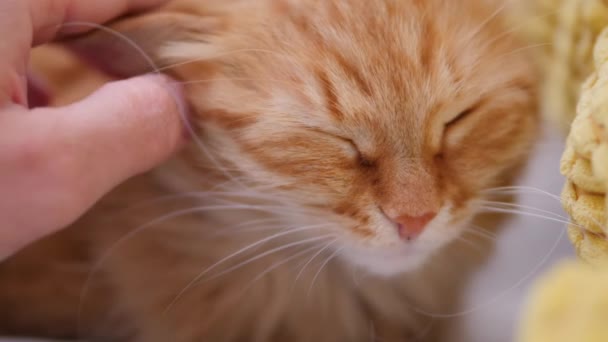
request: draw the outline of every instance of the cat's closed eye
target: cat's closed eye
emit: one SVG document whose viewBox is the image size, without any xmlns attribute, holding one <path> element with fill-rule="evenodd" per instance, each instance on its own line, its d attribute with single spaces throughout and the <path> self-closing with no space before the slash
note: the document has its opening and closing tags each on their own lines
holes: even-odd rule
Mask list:
<svg viewBox="0 0 608 342">
<path fill-rule="evenodd" d="M 445 128 L 449 128 L 456 125 L 473 114 L 474 113 L 479 109 L 479 104 L 475 104 L 475 105 L 469 107 L 465 110 L 461 112 L 450 120 L 445 123 Z"/>
<path fill-rule="evenodd" d="M 471 122 L 478 112 L 481 106 L 481 103 L 476 103 L 465 108 L 465 110 L 458 112 L 458 114 L 448 119 L 443 125 L 442 139 L 443 141 L 440 154 L 442 157 L 446 148 L 455 147 L 459 146 L 464 138 L 471 132 L 463 123 Z"/>
<path fill-rule="evenodd" d="M 344 143 L 349 149 L 352 153 L 354 160 L 357 164 L 357 166 L 364 168 L 372 168 L 375 164 L 374 160 L 361 151 L 360 147 L 356 143 L 353 139 L 342 136 L 334 135 L 332 133 L 332 136 Z"/>
</svg>

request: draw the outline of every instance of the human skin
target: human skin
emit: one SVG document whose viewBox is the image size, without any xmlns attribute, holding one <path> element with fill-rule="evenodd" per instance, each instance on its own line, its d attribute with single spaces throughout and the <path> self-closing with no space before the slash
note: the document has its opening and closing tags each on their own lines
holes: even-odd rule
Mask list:
<svg viewBox="0 0 608 342">
<path fill-rule="evenodd" d="M 30 109 L 27 98 L 27 68 L 30 50 L 35 46 L 83 32 L 90 28 L 76 26 L 62 27 L 66 22 L 85 22 L 102 24 L 118 16 L 135 11 L 146 10 L 162 4 L 163 0 L 105 0 L 92 3 L 86 0 L 5 0 L 0 3 L 0 118 L 0 261 L 32 242 L 67 226 L 80 216 L 108 191 L 130 177 L 148 170 L 170 157 L 186 140 L 182 122 L 185 115 L 180 90 L 172 81 L 163 76 L 151 75 L 108 83 L 90 96 L 79 102 L 60 108 L 41 107 Z"/>
</svg>

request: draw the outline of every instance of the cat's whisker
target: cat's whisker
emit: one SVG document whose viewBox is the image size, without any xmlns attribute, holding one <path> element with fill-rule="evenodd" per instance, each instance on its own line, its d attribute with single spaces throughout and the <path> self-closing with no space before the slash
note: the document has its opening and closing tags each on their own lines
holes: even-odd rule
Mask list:
<svg viewBox="0 0 608 342">
<path fill-rule="evenodd" d="M 70 27 L 85 27 L 97 29 L 103 31 L 116 37 L 126 43 L 131 48 L 135 50 L 146 62 L 153 71 L 157 74 L 161 74 L 162 71 L 154 61 L 134 40 L 119 32 L 106 26 L 91 22 L 71 21 L 73 22 L 68 22 L 58 25 L 59 28 Z M 186 114 L 186 109 L 181 105 L 182 101 L 175 101 L 179 106 L 178 111 L 181 117 L 183 123 L 192 138 L 198 146 L 206 155 L 215 166 L 219 170 L 228 178 L 232 178 L 232 175 L 221 166 L 198 137 Z M 171 96 L 178 96 L 175 94 L 171 94 Z"/>
<path fill-rule="evenodd" d="M 284 217 L 288 215 L 288 214 L 293 216 L 304 215 L 301 217 L 307 217 L 305 215 L 318 214 L 318 211 L 313 209 L 285 204 L 263 204 L 247 205 L 240 202 L 235 201 L 234 204 L 236 206 L 242 207 L 243 211 L 246 208 L 253 211 L 263 212 L 280 216 Z"/>
<path fill-rule="evenodd" d="M 519 215 L 523 215 L 542 219 L 566 224 L 570 224 L 571 223 L 567 220 L 562 219 L 550 216 L 548 216 L 536 213 L 526 212 L 526 211 L 509 208 L 486 205 L 483 205 L 479 208 L 485 211 L 483 212 L 495 212 L 502 213 Z"/>
<path fill-rule="evenodd" d="M 188 197 L 204 199 L 212 199 L 219 204 L 225 204 L 223 205 L 233 204 L 239 206 L 239 208 L 243 209 L 247 207 L 252 210 L 257 210 L 262 211 L 266 209 L 279 209 L 284 213 L 297 214 L 295 213 L 308 214 L 315 213 L 316 210 L 300 206 L 290 205 L 288 200 L 286 197 L 274 194 L 266 194 L 254 191 L 244 191 L 239 190 L 235 191 L 216 191 L 194 192 L 183 194 L 169 196 L 165 199 L 169 199 L 183 197 Z M 256 204 L 248 204 L 239 200 L 257 200 Z M 269 203 L 260 203 L 259 200 L 265 200 Z M 275 214 L 277 211 L 268 211 Z"/>
<path fill-rule="evenodd" d="M 213 203 L 205 203 L 208 205 L 226 205 L 247 206 L 254 210 L 262 211 L 262 208 L 276 209 L 285 213 L 308 213 L 309 211 L 307 208 L 293 205 L 289 205 L 286 201 L 282 202 L 279 201 L 280 197 L 275 198 L 271 196 L 266 196 L 260 193 L 260 194 L 253 193 L 245 194 L 226 193 L 225 198 L 221 198 L 219 195 L 212 199 Z M 252 204 L 247 203 L 253 200 L 256 201 Z M 244 196 L 249 195 L 251 196 Z"/>
<path fill-rule="evenodd" d="M 310 252 L 316 249 L 323 248 L 323 246 L 319 247 L 317 244 L 313 246 L 305 249 L 285 259 L 275 263 L 269 267 L 253 279 L 250 283 L 245 289 L 247 289 L 253 285 L 256 282 L 277 268 L 282 266 L 293 260 Z M 337 240 L 335 238 L 332 242 Z M 333 236 L 328 236 L 331 237 Z"/>
<path fill-rule="evenodd" d="M 252 185 L 248 187 L 248 190 L 255 191 L 265 191 L 272 190 L 283 187 L 292 185 L 295 183 L 292 181 L 286 181 L 288 182 L 261 183 L 256 185 Z M 212 188 L 215 189 L 230 188 L 230 182 L 228 181 L 216 185 Z M 272 195 L 277 196 L 277 193 Z"/>
<path fill-rule="evenodd" d="M 213 82 L 242 81 L 246 81 L 255 82 L 257 87 L 261 89 L 268 88 L 267 91 L 272 92 L 278 89 L 288 89 L 291 91 L 296 92 L 305 97 L 310 95 L 303 90 L 294 86 L 293 81 L 277 79 L 275 78 L 264 78 L 242 77 L 217 77 L 215 78 L 211 78 L 183 81 L 175 81 L 174 83 L 181 85 L 190 85 L 205 84 Z M 251 117 L 241 116 L 229 121 L 231 123 L 237 123 L 241 121 L 245 121 Z M 234 171 L 240 171 L 242 170 L 235 166 Z M 235 100 L 240 97 L 234 96 Z M 247 98 L 244 94 L 242 97 Z"/>
<path fill-rule="evenodd" d="M 245 287 L 243 289 L 238 297 L 245 295 L 248 290 L 258 281 L 271 272 L 279 267 L 284 265 L 293 260 L 320 247 L 316 245 L 311 247 L 310 247 L 298 252 L 284 260 L 278 262 L 272 265 L 255 278 Z"/>
<path fill-rule="evenodd" d="M 456 238 L 458 242 L 459 241 L 460 241 L 476 250 L 478 252 L 482 254 L 484 253 L 484 248 L 482 247 L 478 244 L 470 240 L 463 236 L 459 236 Z"/>
<path fill-rule="evenodd" d="M 136 42 L 132 39 L 125 35 L 107 26 L 99 24 L 93 22 L 77 21 L 71 21 L 56 25 L 59 31 L 60 30 L 67 27 L 76 27 L 92 29 L 96 29 L 102 31 L 111 35 L 119 39 L 125 43 L 131 48 L 137 52 L 145 61 L 148 66 L 156 73 L 160 74 L 160 69 L 154 61 L 152 57 Z"/>
<path fill-rule="evenodd" d="M 233 189 L 233 183 L 231 180 L 228 180 L 221 182 L 212 186 L 210 190 L 213 191 L 220 191 L 223 189 Z M 244 179 L 244 177 L 236 177 L 240 179 Z M 248 190 L 252 190 L 250 186 L 248 186 Z"/>
<path fill-rule="evenodd" d="M 298 283 L 297 282 L 300 278 L 309 264 L 318 256 L 320 255 L 332 245 L 337 242 L 337 239 L 329 242 L 320 249 L 313 255 L 311 257 L 301 268 L 294 280 L 294 283 Z"/>
<path fill-rule="evenodd" d="M 227 82 L 231 81 L 235 82 L 240 81 L 245 82 L 247 81 L 252 82 L 250 81 L 256 82 L 256 87 L 267 87 L 268 85 L 261 82 L 266 82 L 272 85 L 276 84 L 280 84 L 283 89 L 289 89 L 289 91 L 294 91 L 302 95 L 307 97 L 309 95 L 302 89 L 294 86 L 293 81 L 267 77 L 263 78 L 259 77 L 256 78 L 252 77 L 217 77 L 215 78 L 211 78 L 195 80 L 181 81 L 175 81 L 175 83 L 182 85 L 191 85 L 204 84 L 212 82 Z M 285 88 L 286 85 L 290 88 Z"/>
<path fill-rule="evenodd" d="M 287 249 L 322 240 L 336 236 L 333 234 L 327 234 L 290 243 L 268 250 L 242 262 L 205 279 L 207 281 L 220 277 L 231 272 L 267 256 Z"/>
<path fill-rule="evenodd" d="M 142 47 L 137 44 L 134 40 L 119 32 L 106 26 L 91 22 L 73 21 L 58 25 L 59 29 L 66 27 L 86 27 L 100 30 L 112 35 L 126 43 L 130 47 L 136 51 L 146 62 L 155 74 L 162 74 L 162 73 L 159 67 L 154 61 L 151 56 L 144 51 Z M 176 93 L 171 93 L 171 96 L 175 98 L 175 103 L 177 104 L 179 113 L 183 123 L 191 138 L 200 150 L 209 158 L 210 162 L 216 166 L 224 175 L 230 179 L 233 175 L 222 167 L 208 149 L 205 144 L 201 141 L 196 132 L 191 124 L 187 115 L 187 111 L 182 101 L 178 101 Z"/>
<path fill-rule="evenodd" d="M 272 214 L 282 215 L 291 213 L 295 214 L 302 213 L 300 214 L 310 213 L 305 208 L 291 207 L 282 205 L 274 204 L 270 205 L 258 204 L 247 204 L 234 201 L 236 202 L 227 202 L 227 204 L 221 204 L 202 206 L 196 208 L 192 208 L 193 211 L 190 211 L 190 213 L 199 212 L 228 210 L 228 211 L 237 210 L 245 211 L 264 212 Z"/>
<path fill-rule="evenodd" d="M 495 19 L 504 11 L 508 8 L 509 2 L 510 0 L 505 0 L 501 6 L 497 7 L 497 9 L 493 12 L 474 29 L 472 30 L 470 36 L 465 40 L 470 42 L 474 40 L 479 34 L 483 32 L 483 29 Z"/>
<path fill-rule="evenodd" d="M 308 290 L 308 296 L 310 296 L 312 292 L 313 287 L 325 266 L 327 266 L 329 262 L 340 254 L 345 248 L 346 247 L 342 247 L 337 249 L 334 252 L 328 256 L 326 260 L 322 263 L 318 270 L 315 274 L 311 282 L 311 284 Z"/>
<path fill-rule="evenodd" d="M 557 13 L 558 9 L 550 11 L 543 14 L 541 14 L 522 20 L 519 24 L 514 26 L 512 24 L 511 28 L 499 34 L 493 38 L 487 41 L 482 47 L 482 49 L 488 48 L 499 41 L 508 37 L 512 34 L 523 28 L 524 26 L 529 25 L 530 21 L 539 20 Z M 473 69 L 474 69 L 483 61 L 477 60 L 474 64 Z M 553 44 L 547 43 L 545 44 L 536 44 L 539 46 L 547 46 Z M 528 49 L 526 47 L 514 50 L 515 51 Z M 507 55 L 511 55 L 514 53 L 512 52 L 504 54 Z M 501 56 L 501 60 L 505 55 Z"/>
<path fill-rule="evenodd" d="M 327 226 L 329 224 L 319 224 L 291 229 L 287 231 L 277 233 L 259 240 L 240 249 L 217 261 L 203 270 L 195 277 L 179 292 L 169 304 L 164 311 L 164 314 L 168 313 L 181 297 L 188 291 L 201 279 L 208 273 L 232 258 L 236 257 L 249 250 L 273 240 L 289 235 L 305 231 L 309 231 Z"/>
<path fill-rule="evenodd" d="M 491 241 L 496 241 L 499 237 L 495 234 L 491 233 L 485 229 L 481 227 L 473 225 L 465 228 L 465 232 L 466 232 L 477 235 L 477 236 L 485 238 Z"/>
<path fill-rule="evenodd" d="M 527 186 L 510 186 L 508 187 L 502 187 L 490 189 L 486 190 L 486 193 L 491 194 L 500 195 L 509 194 L 514 194 L 518 195 L 522 193 L 527 193 L 538 194 L 546 196 L 560 203 L 561 203 L 561 198 L 558 196 L 541 189 L 533 187 Z M 567 220 L 567 224 L 573 227 L 579 228 L 582 231 L 587 231 L 586 228 L 568 219 L 568 217 L 560 216 L 565 220 Z M 606 231 L 606 226 L 595 218 L 591 216 L 586 216 L 586 218 L 590 220 L 599 227 Z"/>
<path fill-rule="evenodd" d="M 204 192 L 183 192 L 185 193 L 180 193 L 161 196 L 156 197 L 140 201 L 134 204 L 128 206 L 124 208 L 117 210 L 116 214 L 122 212 L 124 213 L 131 210 L 135 210 L 156 204 L 158 204 L 169 201 L 189 198 L 196 199 L 206 199 L 210 197 Z"/>
<path fill-rule="evenodd" d="M 210 234 L 209 237 L 226 236 L 233 236 L 238 234 L 240 235 L 246 233 L 253 233 L 272 230 L 280 230 L 286 228 L 285 223 L 276 223 L 278 224 L 270 225 L 258 226 L 238 228 L 231 228 L 219 230 L 214 234 Z"/>
<path fill-rule="evenodd" d="M 482 193 L 493 195 L 515 194 L 528 193 L 532 193 L 545 195 L 561 203 L 561 198 L 557 195 L 551 193 L 542 189 L 529 186 L 507 186 L 503 187 L 493 188 L 482 191 Z"/>
<path fill-rule="evenodd" d="M 221 201 L 225 204 L 230 202 L 222 198 L 232 198 L 252 200 L 261 200 L 261 199 L 275 202 L 278 204 L 283 204 L 286 202 L 284 198 L 278 195 L 273 194 L 271 195 L 262 193 L 258 193 L 254 191 L 233 190 L 227 191 L 211 190 L 209 191 L 197 191 L 174 194 L 153 198 L 149 200 L 145 200 L 124 209 L 125 210 L 134 210 L 145 206 L 172 200 L 189 198 L 199 200 L 207 200 L 211 199 L 214 201 Z M 230 203 L 242 204 L 240 203 L 242 202 L 234 201 Z"/>
<path fill-rule="evenodd" d="M 503 32 L 499 34 L 493 38 L 487 41 L 483 48 L 487 48 L 501 39 L 507 37 L 511 34 L 520 30 L 525 26 L 530 24 L 530 21 L 538 20 L 543 19 L 549 16 L 553 15 L 559 11 L 559 8 L 554 10 L 548 11 L 543 14 L 540 14 L 523 20 L 518 24 L 514 26 L 510 26 L 510 29 Z"/>
<path fill-rule="evenodd" d="M 98 272 L 100 268 L 115 250 L 145 230 L 157 225 L 168 220 L 191 214 L 201 213 L 206 211 L 225 210 L 250 210 L 255 209 L 255 206 L 241 205 L 212 205 L 210 206 L 198 206 L 175 211 L 157 218 L 132 230 L 126 234 L 109 247 L 98 259 L 92 266 L 83 286 L 79 301 L 78 315 L 80 318 L 83 308 L 84 300 L 87 295 L 93 276 Z M 257 209 L 264 211 L 265 207 L 258 207 Z"/>
<path fill-rule="evenodd" d="M 517 288 L 536 275 L 549 260 L 558 247 L 561 241 L 565 236 L 567 230 L 562 229 L 550 249 L 532 269 L 531 271 L 526 274 L 511 286 L 500 292 L 492 298 L 472 308 L 453 313 L 444 314 L 432 313 L 413 306 L 411 307 L 419 313 L 437 319 L 445 319 L 461 317 L 468 315 L 483 309 L 497 302 L 512 291 Z"/>
<path fill-rule="evenodd" d="M 212 78 L 195 80 L 183 81 L 176 81 L 175 83 L 182 85 L 197 84 L 202 84 L 211 82 L 230 81 L 255 81 L 257 82 L 262 81 L 275 82 L 290 86 L 294 85 L 291 82 L 279 79 L 263 78 L 239 77 L 224 77 L 220 78 Z"/>
<path fill-rule="evenodd" d="M 242 204 L 241 202 L 235 201 L 230 202 L 226 200 L 222 200 L 222 197 L 248 197 L 252 199 L 259 199 L 259 197 L 263 197 L 263 199 L 272 200 L 276 200 L 276 202 L 284 205 L 285 203 L 282 197 L 262 194 L 257 194 L 253 192 L 233 191 L 204 191 L 196 192 L 187 192 L 162 196 L 142 201 L 120 210 L 124 212 L 131 210 L 136 210 L 148 206 L 173 200 L 190 198 L 196 200 L 206 200 L 213 199 L 214 202 L 222 202 L 222 204 Z M 275 218 L 273 219 L 263 219 L 263 222 L 266 221 L 270 222 L 271 220 L 278 221 L 282 219 L 278 218 Z M 233 227 L 240 227 L 242 224 L 241 224 Z M 309 212 L 304 209 L 303 213 Z M 247 222 L 242 223 L 246 226 Z"/>
<path fill-rule="evenodd" d="M 219 170 L 217 166 L 211 165 L 202 165 L 197 167 L 199 170 L 204 171 L 214 171 Z M 225 165 L 224 164 L 221 168 L 224 170 L 237 173 L 238 172 L 243 171 L 237 167 L 229 167 Z M 233 175 L 233 179 L 230 179 L 226 180 L 225 183 L 226 183 L 230 182 L 235 180 L 234 179 L 246 179 L 245 177 L 241 176 Z"/>
<path fill-rule="evenodd" d="M 227 57 L 240 53 L 264 53 L 285 59 L 293 63 L 293 58 L 286 54 L 275 51 L 265 49 L 253 48 L 248 48 L 246 49 L 240 49 L 228 51 L 211 56 L 207 56 L 199 58 L 196 58 L 181 62 L 167 65 L 163 66 L 158 69 L 160 71 L 166 71 L 174 68 L 198 62 L 202 62 L 215 60 L 220 58 Z"/>
<path fill-rule="evenodd" d="M 360 288 L 362 280 L 364 280 L 369 274 L 367 271 L 360 267 L 353 267 L 352 270 L 352 280 L 356 287 Z"/>
<path fill-rule="evenodd" d="M 473 224 L 470 226 L 477 230 L 486 234 L 489 236 L 497 239 L 499 234 L 493 230 L 479 225 Z"/>
<path fill-rule="evenodd" d="M 531 210 L 539 213 L 546 214 L 550 215 L 555 218 L 567 220 L 568 218 L 559 214 L 546 210 L 530 206 L 513 203 L 494 201 L 479 200 L 478 203 L 485 205 L 500 207 L 503 207 L 507 209 L 511 208 L 518 209 Z"/>
<path fill-rule="evenodd" d="M 233 175 L 230 171 L 226 170 L 224 165 L 222 165 L 206 146 L 196 134 L 193 130 L 190 133 L 198 147 L 203 153 L 220 172 L 230 180 L 231 180 L 236 184 L 243 188 L 247 188 L 247 186 L 237 179 L 235 175 Z"/>
<path fill-rule="evenodd" d="M 195 130 L 189 122 L 186 127 L 189 135 L 191 139 L 195 144 L 198 149 L 203 152 L 203 154 L 209 161 L 214 167 L 217 170 L 224 176 L 228 179 L 233 181 L 236 184 L 243 188 L 247 188 L 247 186 L 237 179 L 234 177 L 236 177 L 233 173 L 226 169 L 225 165 L 222 164 L 211 151 L 211 149 L 207 147 L 207 144 L 202 141 Z M 177 102 L 181 105 L 182 107 L 181 102 Z"/>
<path fill-rule="evenodd" d="M 211 195 L 215 198 L 222 196 L 231 198 L 254 199 L 258 200 L 261 199 L 270 201 L 278 203 L 282 199 L 279 195 L 275 194 L 270 194 L 264 193 L 249 189 L 238 189 L 240 190 L 210 191 L 200 192 L 201 195 L 208 197 Z"/>
<path fill-rule="evenodd" d="M 218 196 L 222 196 L 233 199 L 262 200 L 278 204 L 284 202 L 285 197 L 275 193 L 271 193 L 271 194 L 258 191 L 256 190 L 249 189 L 245 190 L 233 190 L 217 191 L 213 193 Z"/>
<path fill-rule="evenodd" d="M 160 217 L 138 227 L 132 230 L 126 234 L 109 247 L 98 259 L 91 268 L 86 280 L 85 281 L 80 295 L 78 309 L 78 325 L 80 322 L 80 318 L 82 314 L 84 302 L 89 290 L 93 276 L 99 271 L 101 267 L 114 251 L 122 245 L 143 231 L 158 224 L 171 219 L 186 215 L 200 212 L 204 209 L 208 209 L 212 210 L 218 206 L 207 208 L 196 207 L 179 210 Z"/>
<path fill-rule="evenodd" d="M 268 223 L 279 222 L 283 220 L 280 218 L 262 218 L 264 219 L 259 219 L 246 221 L 232 227 L 233 228 L 237 228 L 248 227 L 253 226 L 259 224 L 264 224 Z"/>
<path fill-rule="evenodd" d="M 487 206 L 480 207 L 488 212 L 494 212 L 510 214 L 521 215 L 528 216 L 555 222 L 561 223 L 579 228 L 586 231 L 586 228 L 573 222 L 568 220 L 560 219 L 539 214 L 527 212 L 519 210 L 511 209 L 500 208 Z"/>
<path fill-rule="evenodd" d="M 500 55 L 496 57 L 497 60 L 501 60 L 506 57 L 512 56 L 512 55 L 530 50 L 542 47 L 552 46 L 554 44 L 550 43 L 537 43 L 539 44 L 534 44 L 526 46 L 516 49 L 504 54 Z"/>
</svg>

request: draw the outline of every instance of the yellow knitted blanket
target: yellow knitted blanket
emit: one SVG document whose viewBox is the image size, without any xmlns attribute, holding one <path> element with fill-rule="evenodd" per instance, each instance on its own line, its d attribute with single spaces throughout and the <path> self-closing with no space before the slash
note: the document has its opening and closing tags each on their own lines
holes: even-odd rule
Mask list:
<svg viewBox="0 0 608 342">
<path fill-rule="evenodd" d="M 594 263 L 604 259 L 608 259 L 607 220 L 608 203 L 606 197 L 608 189 L 608 28 L 600 36 L 595 47 L 594 60 L 596 71 L 591 75 L 582 88 L 582 94 L 577 109 L 577 114 L 572 124 L 561 166 L 561 171 L 567 178 L 567 183 L 562 194 L 562 199 L 565 209 L 572 217 L 573 224 L 569 225 L 569 234 L 575 245 L 580 256 L 587 261 Z"/>
<path fill-rule="evenodd" d="M 538 60 L 538 64 L 544 75 L 541 93 L 541 106 L 544 113 L 563 128 L 567 130 L 575 114 L 575 109 L 580 97 L 581 85 L 593 70 L 592 56 L 596 38 L 608 22 L 608 11 L 607 0 L 513 0 L 511 25 L 515 31 L 521 32 L 530 42 L 529 49 L 534 52 Z"/>
<path fill-rule="evenodd" d="M 608 342 L 608 268 L 599 270 L 590 265 L 576 262 L 568 262 L 554 269 L 539 282 L 532 291 L 532 295 L 523 317 L 522 328 L 518 341 L 524 342 Z"/>
<path fill-rule="evenodd" d="M 523 320 L 519 342 L 608 342 L 608 200 L 606 196 L 608 189 L 608 1 L 594 0 L 533 0 L 520 7 L 536 15 L 541 11 L 554 11 L 550 15 L 527 27 L 526 33 L 535 42 L 551 43 L 538 54 L 543 66 L 544 77 L 543 104 L 545 113 L 570 130 L 561 164 L 561 172 L 567 179 L 562 195 L 562 202 L 572 221 L 568 228 L 569 235 L 582 261 L 565 263 L 541 280 L 531 295 L 529 304 Z"/>
</svg>

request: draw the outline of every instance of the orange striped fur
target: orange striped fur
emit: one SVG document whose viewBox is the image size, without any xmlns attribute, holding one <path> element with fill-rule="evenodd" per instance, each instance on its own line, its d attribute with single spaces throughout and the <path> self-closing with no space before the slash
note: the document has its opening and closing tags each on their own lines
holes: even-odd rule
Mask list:
<svg viewBox="0 0 608 342">
<path fill-rule="evenodd" d="M 95 273 L 90 281 L 105 289 L 89 291 L 82 306 L 85 327 L 106 339 L 148 342 L 231 341 L 436 341 L 441 334 L 440 321 L 428 316 L 457 310 L 457 294 L 478 261 L 458 239 L 474 219 L 483 190 L 505 183 L 526 156 L 536 132 L 535 75 L 520 44 L 501 23 L 501 12 L 476 0 L 176 0 L 159 12 L 124 19 L 111 26 L 143 47 L 164 70 L 183 83 L 192 108 L 191 123 L 197 137 L 188 149 L 156 171 L 129 181 L 105 198 L 67 233 L 85 241 Z M 438 213 L 419 237 L 410 241 L 401 239 L 391 217 L 422 216 L 430 212 Z M 72 43 L 75 50 L 86 51 L 85 46 L 99 45 L 98 59 L 111 48 L 108 34 L 99 33 Z M 20 277 L 0 265 L 0 312 L 4 309 L 2 295 L 19 286 Z M 41 302 L 48 293 L 41 290 L 19 299 L 25 311 L 29 302 Z M 48 271 L 40 274 L 39 283 L 68 281 L 66 276 Z M 106 298 L 112 312 L 101 320 L 95 298 Z M 44 328 L 42 313 L 33 317 L 30 332 L 54 332 Z M 116 328 L 101 332 L 94 326 L 108 318 Z M 130 73 L 118 56 L 113 66 L 115 73 Z M 19 332 L 29 331 L 20 314 Z M 72 308 L 78 305 L 72 297 L 63 304 Z M 0 327 L 11 332 L 9 318 Z M 19 254 L 6 265 L 19 265 Z M 36 245 L 25 254 L 30 261 Z M 63 335 L 77 324 L 60 329 Z"/>
</svg>

